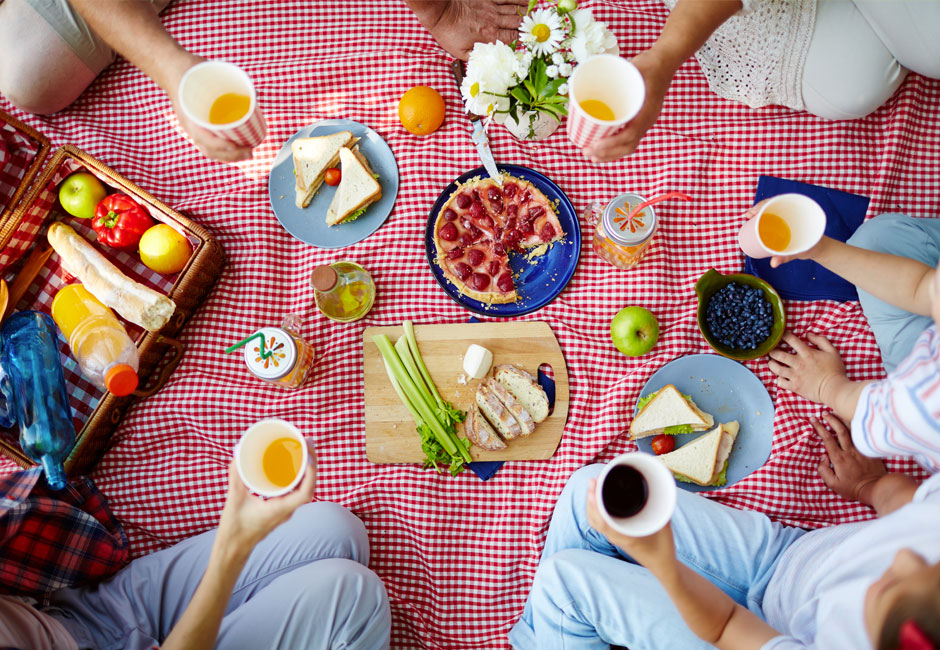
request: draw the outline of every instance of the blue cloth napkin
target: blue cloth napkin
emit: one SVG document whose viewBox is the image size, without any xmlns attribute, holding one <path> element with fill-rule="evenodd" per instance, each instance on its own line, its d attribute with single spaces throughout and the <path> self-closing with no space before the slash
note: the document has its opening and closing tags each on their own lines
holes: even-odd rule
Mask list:
<svg viewBox="0 0 940 650">
<path fill-rule="evenodd" d="M 473 471 L 482 481 L 486 481 L 493 477 L 497 471 L 501 468 L 505 461 L 475 461 L 467 464 L 467 467 Z M 540 371 L 537 372 L 537 380 L 546 393 L 549 402 L 550 408 L 554 405 L 555 397 L 555 386 L 554 381 Z M 468 322 L 472 323 L 481 322 L 476 317 L 471 317 Z"/>
<path fill-rule="evenodd" d="M 755 275 L 769 282 L 785 300 L 818 300 L 857 301 L 858 297 L 855 286 L 815 262 L 807 260 L 794 260 L 774 269 L 770 267 L 770 258 L 758 259 L 746 257 L 745 272 Z M 815 200 L 823 209 L 827 218 L 825 234 L 834 239 L 844 242 L 850 237 L 864 220 L 871 199 L 859 195 L 791 180 L 761 175 L 759 179 L 754 203 L 782 193 L 796 193 L 805 195 Z"/>
</svg>

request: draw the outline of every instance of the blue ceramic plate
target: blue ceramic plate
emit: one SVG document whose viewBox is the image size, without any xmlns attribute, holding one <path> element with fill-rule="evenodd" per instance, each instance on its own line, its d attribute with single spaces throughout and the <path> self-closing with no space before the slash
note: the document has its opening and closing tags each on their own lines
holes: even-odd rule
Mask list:
<svg viewBox="0 0 940 650">
<path fill-rule="evenodd" d="M 276 217 L 286 231 L 299 240 L 320 248 L 332 249 L 345 247 L 363 240 L 376 231 L 385 221 L 393 209 L 399 185 L 398 167 L 391 149 L 373 129 L 354 121 L 345 119 L 327 119 L 303 128 L 290 137 L 281 148 L 270 173 L 268 186 L 271 205 Z M 327 226 L 325 217 L 335 191 L 334 187 L 323 184 L 306 209 L 295 206 L 295 178 L 290 144 L 295 138 L 326 135 L 347 129 L 360 139 L 358 144 L 376 174 L 382 190 L 382 198 L 370 206 L 361 217 L 350 223 Z"/>
<path fill-rule="evenodd" d="M 770 455 L 773 431 L 774 405 L 763 383 L 742 364 L 722 356 L 710 354 L 696 354 L 675 359 L 653 374 L 640 392 L 641 397 L 656 391 L 668 384 L 673 384 L 681 392 L 691 396 L 697 406 L 714 417 L 716 423 L 737 420 L 741 426 L 730 457 L 727 473 L 727 486 L 734 484 L 762 466 Z M 720 489 L 677 481 L 678 486 L 688 491 L 697 492 Z M 677 449 L 703 433 L 676 435 Z M 640 450 L 652 453 L 652 436 L 636 440 Z"/>
<path fill-rule="evenodd" d="M 485 316 L 512 317 L 530 313 L 542 308 L 560 294 L 573 275 L 577 265 L 581 247 L 580 223 L 569 199 L 557 185 L 545 176 L 529 168 L 516 165 L 498 165 L 499 170 L 530 182 L 556 204 L 559 221 L 566 234 L 562 240 L 556 242 L 547 253 L 535 259 L 532 265 L 518 253 L 510 253 L 509 262 L 520 299 L 513 303 L 489 305 L 465 296 L 445 278 L 441 269 L 434 261 L 435 249 L 433 238 L 433 227 L 440 210 L 459 185 L 477 176 L 487 177 L 487 173 L 483 167 L 478 167 L 460 176 L 444 189 L 430 211 L 425 239 L 426 255 L 434 278 L 451 298 L 469 310 Z"/>
</svg>

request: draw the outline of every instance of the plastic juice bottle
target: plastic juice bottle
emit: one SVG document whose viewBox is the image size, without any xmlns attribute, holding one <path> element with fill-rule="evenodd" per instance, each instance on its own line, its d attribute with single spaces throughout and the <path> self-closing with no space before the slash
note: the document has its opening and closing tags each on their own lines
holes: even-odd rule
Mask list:
<svg viewBox="0 0 940 650">
<path fill-rule="evenodd" d="M 85 377 L 99 388 L 105 389 L 117 396 L 124 396 L 137 389 L 139 360 L 137 348 L 111 310 L 100 302 L 82 284 L 72 284 L 63 288 L 57 293 L 52 305 L 52 316 L 62 332 Z"/>
<path fill-rule="evenodd" d="M 364 317 L 371 309 L 375 296 L 375 285 L 368 271 L 358 264 L 347 261 L 339 261 L 330 265 L 318 266 L 312 272 L 311 283 L 315 290 L 315 299 L 318 309 L 330 319 L 341 322 L 355 321 Z"/>
<path fill-rule="evenodd" d="M 74 445 L 75 433 L 63 371 L 60 363 L 58 333 L 55 323 L 47 314 L 33 311 L 15 313 L 5 322 L 0 333 L 0 388 L 4 397 L 0 412 L 3 423 L 12 426 L 18 422 L 20 432 L 19 441 L 23 452 L 41 465 L 51 488 L 56 490 L 63 489 L 67 483 L 63 463 Z"/>
</svg>

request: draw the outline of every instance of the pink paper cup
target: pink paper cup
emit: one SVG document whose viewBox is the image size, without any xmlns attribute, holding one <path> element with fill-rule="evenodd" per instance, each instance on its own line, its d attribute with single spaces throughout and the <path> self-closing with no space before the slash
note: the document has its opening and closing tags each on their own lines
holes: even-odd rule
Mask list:
<svg viewBox="0 0 940 650">
<path fill-rule="evenodd" d="M 178 93 L 181 109 L 188 118 L 199 126 L 215 134 L 240 146 L 255 147 L 264 140 L 266 133 L 266 122 L 258 105 L 256 91 L 250 78 L 243 70 L 234 64 L 222 61 L 205 61 L 190 68 L 181 79 Z M 215 100 L 227 93 L 247 95 L 250 99 L 248 112 L 239 120 L 226 124 L 214 124 L 209 121 L 210 110 Z"/>
<path fill-rule="evenodd" d="M 567 129 L 568 137 L 575 145 L 581 148 L 618 131 L 638 114 L 645 100 L 645 84 L 639 70 L 629 61 L 613 54 L 600 54 L 592 57 L 577 66 L 569 80 L 569 95 Z M 581 107 L 580 102 L 586 100 L 598 100 L 610 107 L 616 117 L 613 121 L 601 120 L 586 113 Z"/>
<path fill-rule="evenodd" d="M 826 223 L 826 215 L 822 208 L 812 199 L 804 195 L 791 193 L 778 195 L 767 200 L 758 213 L 743 224 L 739 232 L 738 239 L 739 246 L 746 255 L 756 259 L 765 258 L 777 255 L 794 255 L 805 252 L 817 244 L 824 234 Z M 783 219 L 788 225 L 791 235 L 789 245 L 783 250 L 776 250 L 766 246 L 759 236 L 760 221 L 763 215 L 768 212 L 775 214 Z"/>
</svg>

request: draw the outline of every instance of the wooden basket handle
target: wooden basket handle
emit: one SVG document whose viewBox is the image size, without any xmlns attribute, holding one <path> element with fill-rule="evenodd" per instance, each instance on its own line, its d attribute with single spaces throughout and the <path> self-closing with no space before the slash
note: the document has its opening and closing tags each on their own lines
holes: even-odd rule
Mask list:
<svg viewBox="0 0 940 650">
<path fill-rule="evenodd" d="M 164 343 L 175 350 L 175 353 L 163 369 L 154 385 L 149 388 L 139 389 L 131 393 L 137 397 L 150 397 L 160 390 L 165 385 L 173 371 L 177 368 L 183 356 L 184 350 L 183 344 L 177 339 L 162 335 L 159 335 L 156 341 L 158 343 Z"/>
</svg>

